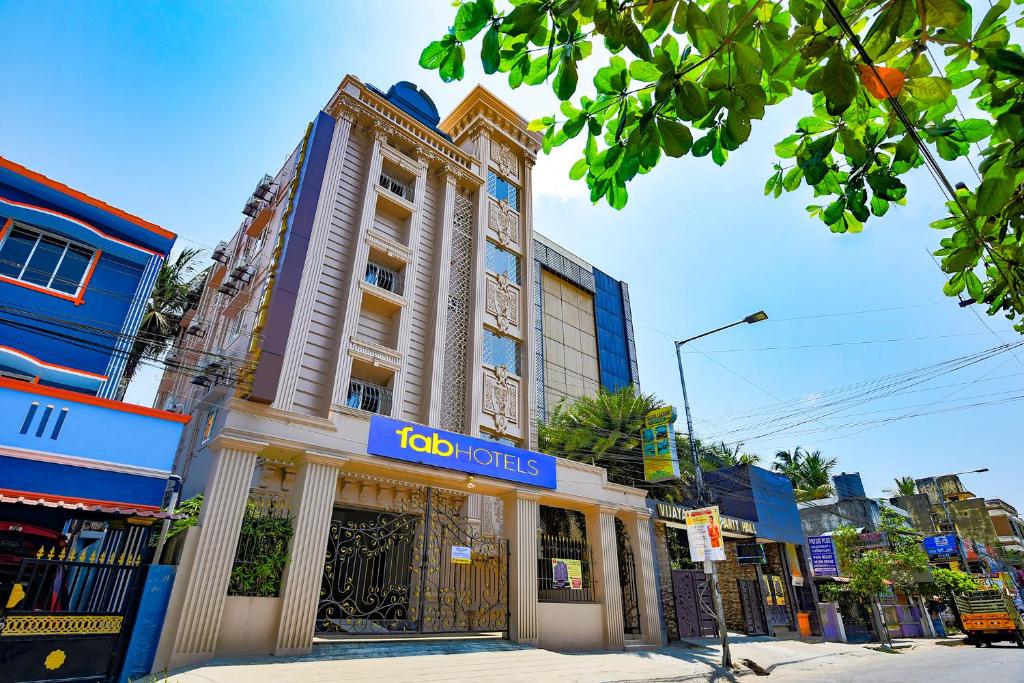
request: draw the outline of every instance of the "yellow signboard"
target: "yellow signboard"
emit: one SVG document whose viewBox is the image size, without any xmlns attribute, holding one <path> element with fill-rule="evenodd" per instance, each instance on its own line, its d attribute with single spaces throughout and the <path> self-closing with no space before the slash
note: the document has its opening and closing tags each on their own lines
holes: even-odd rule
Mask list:
<svg viewBox="0 0 1024 683">
<path fill-rule="evenodd" d="M 646 416 L 642 433 L 642 447 L 645 481 L 655 482 L 678 478 L 679 472 L 674 425 L 677 413 L 671 405 L 649 411 Z"/>
</svg>

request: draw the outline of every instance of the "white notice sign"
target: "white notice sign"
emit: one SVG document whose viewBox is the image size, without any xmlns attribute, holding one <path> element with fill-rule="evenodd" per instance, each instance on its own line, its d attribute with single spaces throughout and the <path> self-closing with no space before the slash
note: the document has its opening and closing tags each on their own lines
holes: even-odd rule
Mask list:
<svg viewBox="0 0 1024 683">
<path fill-rule="evenodd" d="M 471 547 L 459 546 L 452 546 L 451 551 L 451 563 L 458 564 L 471 564 Z"/>
</svg>

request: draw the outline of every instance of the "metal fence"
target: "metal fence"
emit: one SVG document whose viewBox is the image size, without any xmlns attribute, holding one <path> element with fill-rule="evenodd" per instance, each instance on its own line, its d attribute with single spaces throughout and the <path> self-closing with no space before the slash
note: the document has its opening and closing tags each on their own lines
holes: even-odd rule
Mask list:
<svg viewBox="0 0 1024 683">
<path fill-rule="evenodd" d="M 361 380 L 351 378 L 347 403 L 349 407 L 374 413 L 388 415 L 391 411 L 392 392 L 389 388 Z"/>
<path fill-rule="evenodd" d="M 541 534 L 538 538 L 538 601 L 543 602 L 585 603 L 594 602 L 592 549 L 585 540 L 560 536 Z M 570 578 L 574 572 L 571 568 L 577 561 L 580 565 L 581 579 L 579 587 L 573 587 Z"/>
<path fill-rule="evenodd" d="M 289 508 L 285 499 L 279 496 L 254 494 L 249 498 L 242 524 L 228 589 L 228 595 L 255 597 L 278 597 L 284 568 L 287 564 L 289 543 L 293 533 Z"/>
</svg>

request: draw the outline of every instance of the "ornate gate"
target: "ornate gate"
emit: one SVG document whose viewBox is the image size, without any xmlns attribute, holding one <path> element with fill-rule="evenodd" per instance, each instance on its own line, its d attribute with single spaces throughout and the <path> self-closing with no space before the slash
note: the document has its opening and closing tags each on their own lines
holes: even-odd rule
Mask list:
<svg viewBox="0 0 1024 683">
<path fill-rule="evenodd" d="M 412 632 L 437 633 L 508 631 L 508 577 L 509 549 L 507 540 L 472 531 L 460 511 L 463 499 L 442 497 L 429 488 L 424 496 L 414 495 L 401 512 L 383 512 L 336 507 L 331 523 L 315 631 L 367 634 Z"/>
<path fill-rule="evenodd" d="M 38 558 L 23 559 L 11 589 L 0 605 L 0 681 L 107 681 L 116 677 L 130 632 L 130 622 L 138 599 L 142 573 L 138 556 L 76 553 L 63 550 L 57 555 L 52 549 L 46 557 L 41 550 Z"/>
<path fill-rule="evenodd" d="M 623 624 L 625 634 L 641 634 L 639 606 L 635 576 L 635 565 L 634 556 L 629 535 L 623 522 L 617 518 L 615 520 L 618 561 L 621 589 Z"/>
</svg>

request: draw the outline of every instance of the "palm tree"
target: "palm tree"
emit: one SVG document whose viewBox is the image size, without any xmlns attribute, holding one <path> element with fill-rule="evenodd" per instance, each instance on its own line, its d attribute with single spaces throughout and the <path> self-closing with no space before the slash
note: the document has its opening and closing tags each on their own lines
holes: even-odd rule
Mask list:
<svg viewBox="0 0 1024 683">
<path fill-rule="evenodd" d="M 799 466 L 805 455 L 805 453 L 801 446 L 796 446 L 792 451 L 780 450 L 775 453 L 775 461 L 772 465 L 772 469 L 777 472 L 785 475 L 795 482 Z"/>
<path fill-rule="evenodd" d="M 195 301 L 195 296 L 202 288 L 209 270 L 198 271 L 197 260 L 201 250 L 197 248 L 185 248 L 172 260 L 165 261 L 158 274 L 135 339 L 128 354 L 119 392 L 119 397 L 123 397 L 143 358 L 158 358 L 170 344 L 183 315 Z"/>
<path fill-rule="evenodd" d="M 796 469 L 797 479 L 794 484 L 797 500 L 803 502 L 827 497 L 833 493 L 831 472 L 837 464 L 837 459 L 833 458 L 825 459 L 820 450 L 815 450 L 801 459 Z"/>
<path fill-rule="evenodd" d="M 896 485 L 894 489 L 887 489 L 886 491 L 896 496 L 911 496 L 917 494 L 917 488 L 915 479 L 911 476 L 905 476 L 894 478 L 895 485 Z"/>
</svg>

